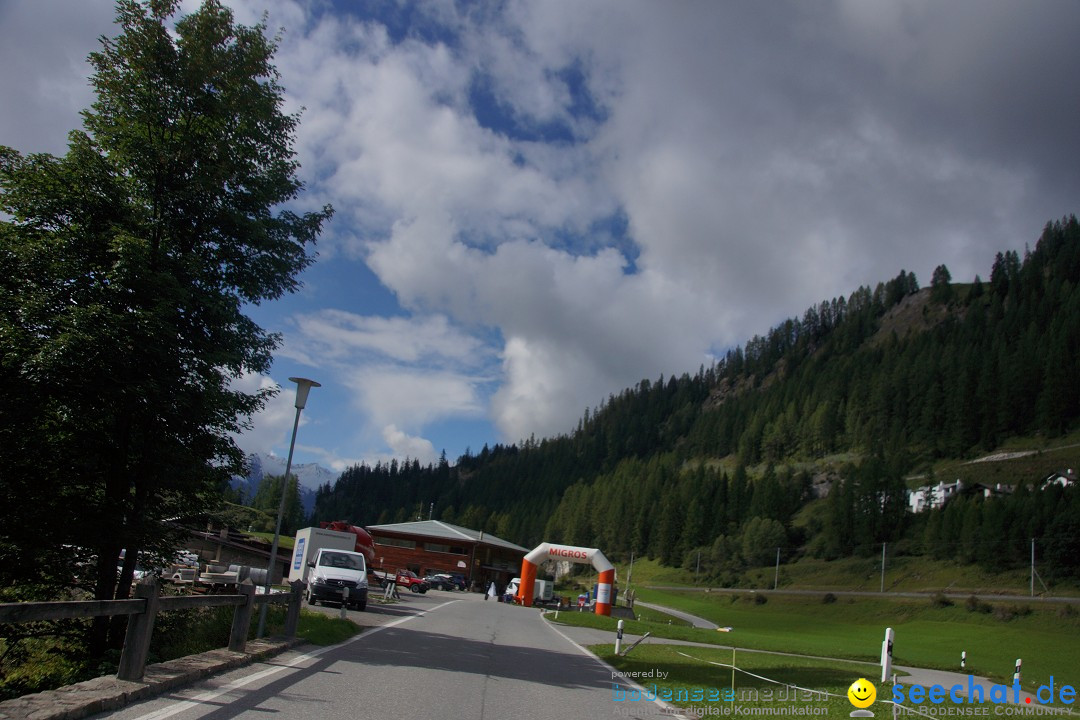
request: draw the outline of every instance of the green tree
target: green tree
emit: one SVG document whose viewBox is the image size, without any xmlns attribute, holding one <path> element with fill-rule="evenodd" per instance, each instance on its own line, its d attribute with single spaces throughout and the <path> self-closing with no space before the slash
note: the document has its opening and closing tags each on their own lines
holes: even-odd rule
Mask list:
<svg viewBox="0 0 1080 720">
<path fill-rule="evenodd" d="M 770 518 L 753 517 L 745 525 L 742 532 L 741 545 L 742 555 L 751 566 L 767 565 L 775 556 L 777 548 L 783 548 L 786 544 L 786 532 L 783 525 L 779 522 Z"/>
<path fill-rule="evenodd" d="M 946 266 L 943 264 L 936 267 L 933 273 L 931 281 L 931 291 L 930 296 L 932 301 L 942 304 L 947 304 L 954 298 L 954 292 L 951 283 L 951 275 Z"/>
<path fill-rule="evenodd" d="M 282 112 L 282 92 L 272 60 L 277 45 L 260 26 L 244 27 L 216 0 L 172 24 L 178 0 L 118 1 L 116 16 L 122 32 L 90 56 L 96 100 L 83 114 L 85 130 L 71 132 L 66 156 L 28 155 L 0 147 L 0 251 L 6 270 L 0 284 L 0 379 L 16 392 L 5 400 L 19 409 L 0 416 L 0 471 L 5 501 L 16 500 L 20 513 L 4 512 L 0 521 L 0 588 L 71 576 L 68 567 L 38 562 L 60 553 L 64 544 L 85 548 L 97 558 L 92 584 L 96 598 L 126 597 L 139 551 L 166 552 L 177 541 L 161 520 L 195 515 L 209 507 L 230 475 L 242 470 L 243 456 L 232 438 L 273 392 L 243 393 L 231 383 L 246 373 L 268 372 L 279 337 L 262 329 L 243 313 L 243 305 L 275 299 L 298 288 L 298 273 L 314 260 L 309 251 L 332 208 L 301 215 L 281 207 L 302 191 L 292 146 L 299 117 Z M 124 547 L 127 559 L 118 583 L 115 560 Z"/>
<path fill-rule="evenodd" d="M 263 512 L 265 523 L 254 529 L 261 532 L 273 532 L 276 526 L 277 513 L 280 507 L 283 476 L 269 475 L 264 477 L 258 488 L 252 501 L 252 507 Z M 297 475 L 290 475 L 282 520 L 281 534 L 291 535 L 304 526 L 305 517 L 300 497 Z"/>
</svg>

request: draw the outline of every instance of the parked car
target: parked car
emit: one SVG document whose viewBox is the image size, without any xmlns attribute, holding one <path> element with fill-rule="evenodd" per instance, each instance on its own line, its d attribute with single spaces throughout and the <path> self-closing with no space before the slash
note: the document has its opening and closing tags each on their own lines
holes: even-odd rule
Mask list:
<svg viewBox="0 0 1080 720">
<path fill-rule="evenodd" d="M 423 580 L 428 583 L 431 588 L 442 590 L 457 590 L 457 585 L 449 576 L 441 574 L 433 574 L 424 577 Z"/>
<path fill-rule="evenodd" d="M 412 571 L 407 569 L 398 569 L 395 581 L 399 588 L 405 588 L 414 593 L 426 593 L 431 586 Z"/>
<path fill-rule="evenodd" d="M 449 577 L 455 585 L 457 589 L 464 591 L 467 587 L 467 584 L 464 575 L 459 573 L 438 573 L 442 575 Z"/>
</svg>

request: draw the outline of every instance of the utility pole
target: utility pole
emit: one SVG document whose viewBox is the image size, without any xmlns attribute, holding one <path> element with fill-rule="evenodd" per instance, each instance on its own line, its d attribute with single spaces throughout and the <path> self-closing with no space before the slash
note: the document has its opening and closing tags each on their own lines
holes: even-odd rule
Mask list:
<svg viewBox="0 0 1080 720">
<path fill-rule="evenodd" d="M 884 593 L 884 579 L 885 571 L 886 553 L 886 549 L 887 543 L 883 543 L 882 552 L 881 571 L 881 575 L 880 592 Z"/>
<path fill-rule="evenodd" d="M 1030 592 L 1031 597 L 1034 597 L 1035 564 L 1035 538 L 1032 538 L 1031 543 L 1031 569 Z"/>
</svg>

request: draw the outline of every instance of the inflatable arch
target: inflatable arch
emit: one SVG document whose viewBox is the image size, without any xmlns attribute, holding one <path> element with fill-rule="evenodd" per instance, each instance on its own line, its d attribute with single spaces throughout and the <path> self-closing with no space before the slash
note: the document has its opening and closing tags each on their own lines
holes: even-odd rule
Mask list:
<svg viewBox="0 0 1080 720">
<path fill-rule="evenodd" d="M 566 560 L 579 563 L 591 563 L 599 574 L 595 611 L 599 615 L 611 616 L 612 603 L 612 587 L 615 577 L 614 567 L 598 549 L 577 547 L 542 543 L 524 557 L 521 569 L 521 581 L 516 598 L 517 602 L 525 606 L 532 606 L 537 566 L 548 560 Z"/>
</svg>

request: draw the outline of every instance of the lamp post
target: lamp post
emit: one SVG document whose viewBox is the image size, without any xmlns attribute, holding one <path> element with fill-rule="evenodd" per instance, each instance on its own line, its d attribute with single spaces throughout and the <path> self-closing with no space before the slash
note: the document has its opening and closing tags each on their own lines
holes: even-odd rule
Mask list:
<svg viewBox="0 0 1080 720">
<path fill-rule="evenodd" d="M 296 409 L 285 473 L 283 480 L 275 531 L 264 586 L 264 594 L 269 594 L 274 568 L 276 564 L 279 544 L 281 526 L 286 502 L 287 491 L 300 415 L 306 404 L 310 389 L 314 387 L 321 387 L 320 383 L 309 379 L 298 377 L 290 377 L 289 380 L 297 384 L 296 396 L 294 405 Z M 268 604 L 263 602 L 260 612 L 256 638 L 262 638 L 264 633 Z"/>
</svg>

